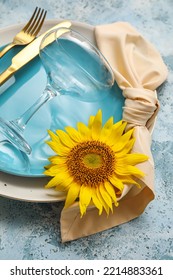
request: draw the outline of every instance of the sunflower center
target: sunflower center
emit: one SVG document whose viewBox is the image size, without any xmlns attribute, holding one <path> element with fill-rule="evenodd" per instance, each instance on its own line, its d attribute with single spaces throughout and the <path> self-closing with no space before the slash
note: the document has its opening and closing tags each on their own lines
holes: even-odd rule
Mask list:
<svg viewBox="0 0 173 280">
<path fill-rule="evenodd" d="M 88 153 L 90 154 L 86 154 L 83 158 L 83 161 L 86 167 L 91 168 L 97 168 L 101 167 L 102 163 L 102 159 L 101 155 L 93 153 Z"/>
<path fill-rule="evenodd" d="M 115 156 L 113 150 L 109 146 L 102 142 L 93 140 L 94 141 L 85 141 L 78 144 L 70 151 L 66 162 L 68 170 L 71 176 L 75 179 L 73 180 L 80 184 L 95 186 L 106 181 L 113 174 L 115 166 Z"/>
</svg>

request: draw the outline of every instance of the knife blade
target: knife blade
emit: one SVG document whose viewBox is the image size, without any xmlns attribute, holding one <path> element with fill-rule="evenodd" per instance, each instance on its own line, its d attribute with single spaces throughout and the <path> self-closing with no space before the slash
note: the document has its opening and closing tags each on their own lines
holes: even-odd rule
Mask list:
<svg viewBox="0 0 173 280">
<path fill-rule="evenodd" d="M 38 37 L 35 40 L 25 47 L 17 54 L 12 58 L 12 62 L 10 66 L 3 72 L 0 75 L 0 86 L 2 85 L 16 72 L 29 62 L 39 54 L 39 48 L 41 41 L 46 34 L 52 30 L 61 27 L 69 28 L 71 26 L 71 22 L 69 21 L 64 21 L 54 26 Z M 52 36 L 52 39 L 49 39 L 53 41 L 54 40 L 54 36 Z M 58 36 L 60 36 L 63 32 L 61 32 L 61 34 L 59 32 Z"/>
</svg>

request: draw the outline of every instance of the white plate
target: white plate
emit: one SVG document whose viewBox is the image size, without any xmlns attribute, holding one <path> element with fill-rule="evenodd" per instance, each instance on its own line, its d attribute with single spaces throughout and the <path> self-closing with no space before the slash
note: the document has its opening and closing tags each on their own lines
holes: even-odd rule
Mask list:
<svg viewBox="0 0 173 280">
<path fill-rule="evenodd" d="M 13 172 L 14 176 L 7 173 L 0 172 L 0 195 L 6 197 L 14 199 L 21 200 L 36 202 L 47 202 L 60 201 L 64 199 L 62 193 L 55 192 L 53 189 L 49 190 L 45 190 L 44 186 L 49 179 L 50 178 L 44 177 L 40 178 L 34 177 L 27 177 L 24 173 L 24 176 L 16 176 L 17 173 Z M 23 25 L 16 25 L 11 27 L 6 28 L 0 31 L 0 46 L 4 45 L 9 42 L 10 39 L 14 37 L 17 32 L 21 29 Z M 82 23 L 72 22 L 72 28 L 82 33 L 86 37 L 95 45 L 94 31 L 94 27 Z M 115 99 L 119 97 L 113 97 L 114 103 L 111 99 L 107 105 L 106 101 L 104 105 L 106 107 L 105 111 L 107 111 L 106 115 L 114 115 L 114 120 L 117 121 L 120 120 L 115 117 L 120 118 L 117 113 L 116 105 L 119 109 L 120 104 L 122 106 L 122 101 L 118 101 Z M 50 20 L 45 22 L 42 32 L 48 29 L 57 24 L 61 20 Z M 13 103 L 11 107 L 13 108 L 15 104 Z M 7 172 L 5 169 L 3 171 Z M 22 101 L 18 99 L 18 101 Z"/>
</svg>

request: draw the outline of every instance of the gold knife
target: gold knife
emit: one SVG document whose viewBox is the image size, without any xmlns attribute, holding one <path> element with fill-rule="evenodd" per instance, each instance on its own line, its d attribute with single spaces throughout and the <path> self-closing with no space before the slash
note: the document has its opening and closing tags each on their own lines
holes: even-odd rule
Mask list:
<svg viewBox="0 0 173 280">
<path fill-rule="evenodd" d="M 62 27 L 68 28 L 71 26 L 71 22 L 67 21 L 65 21 L 56 25 L 38 37 L 32 42 L 28 45 L 12 58 L 12 63 L 5 71 L 0 74 L 0 86 L 4 84 L 13 74 L 25 65 L 35 57 L 39 54 L 39 48 L 42 38 L 50 31 L 57 28 Z M 54 37 L 52 37 L 52 42 L 54 39 Z M 59 36 L 63 33 L 57 35 L 59 35 Z"/>
</svg>

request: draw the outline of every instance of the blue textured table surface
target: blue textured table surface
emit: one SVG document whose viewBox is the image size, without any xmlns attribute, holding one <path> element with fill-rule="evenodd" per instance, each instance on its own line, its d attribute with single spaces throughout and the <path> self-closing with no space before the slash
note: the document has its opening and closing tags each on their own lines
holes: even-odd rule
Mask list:
<svg viewBox="0 0 173 280">
<path fill-rule="evenodd" d="M 118 0 L 87 0 L 66 0 L 41 0 L 34 1 L 16 0 L 0 0 L 0 28 L 15 24 L 27 22 L 29 16 L 33 11 L 36 5 L 48 10 L 47 19 L 70 19 L 75 21 L 79 21 L 95 25 L 109 23 L 117 21 L 127 21 L 135 27 L 149 40 L 155 45 L 161 54 L 169 70 L 169 75 L 165 84 L 159 89 L 158 94 L 161 106 L 153 136 L 152 149 L 155 162 L 155 180 L 156 198 L 146 209 L 144 213 L 138 218 L 130 222 L 114 228 L 82 239 L 62 244 L 60 238 L 59 218 L 62 204 L 53 203 L 47 204 L 28 203 L 0 197 L 0 259 L 133 259 L 173 259 L 173 18 L 172 14 L 173 10 L 173 0 L 138 0 L 134 1 Z"/>
</svg>

